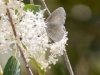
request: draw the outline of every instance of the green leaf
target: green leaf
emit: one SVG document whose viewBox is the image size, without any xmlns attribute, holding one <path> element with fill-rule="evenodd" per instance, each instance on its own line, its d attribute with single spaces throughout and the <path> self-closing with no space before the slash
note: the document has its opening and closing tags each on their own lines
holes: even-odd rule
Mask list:
<svg viewBox="0 0 100 75">
<path fill-rule="evenodd" d="M 35 13 L 39 11 L 40 9 L 40 5 L 28 4 L 27 3 L 24 7 L 25 12 L 26 11 L 29 10 L 34 12 Z"/>
<path fill-rule="evenodd" d="M 21 43 L 23 47 L 23 48 L 27 50 L 27 48 L 23 42 L 21 42 Z"/>
<path fill-rule="evenodd" d="M 30 57 L 31 60 L 36 69 L 38 70 L 39 74 L 40 75 L 45 75 L 45 72 L 43 68 L 42 70 L 39 64 L 35 59 Z"/>
<path fill-rule="evenodd" d="M 4 69 L 3 74 L 4 75 L 21 75 L 20 63 L 19 62 L 14 56 L 11 56 L 8 60 Z"/>
</svg>

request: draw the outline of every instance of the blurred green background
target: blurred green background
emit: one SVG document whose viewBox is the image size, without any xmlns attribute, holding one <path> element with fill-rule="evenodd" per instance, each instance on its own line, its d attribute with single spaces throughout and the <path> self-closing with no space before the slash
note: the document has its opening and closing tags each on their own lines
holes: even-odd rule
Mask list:
<svg viewBox="0 0 100 75">
<path fill-rule="evenodd" d="M 64 7 L 65 10 L 67 15 L 66 17 L 66 21 L 65 25 L 66 29 L 68 32 L 68 38 L 69 38 L 68 42 L 68 46 L 66 48 L 69 58 L 71 64 L 74 71 L 75 75 L 100 75 L 100 0 L 45 0 L 48 7 L 51 12 L 55 10 L 56 8 L 60 7 Z M 65 61 L 63 57 L 64 56 L 60 57 L 59 58 L 59 63 L 58 61 L 56 65 L 50 65 L 52 66 L 50 70 L 49 68 L 46 73 L 46 75 L 69 75 L 68 69 L 67 68 L 65 64 Z M 3 59 L 0 62 L 1 66 L 2 65 L 6 64 L 1 62 L 5 61 L 6 63 L 6 58 L 2 55 L 0 55 Z M 41 4 L 40 0 L 34 0 L 34 3 L 37 5 L 41 5 Z M 28 75 L 26 70 L 21 69 L 23 70 L 22 75 Z M 38 75 L 37 71 L 34 69 L 33 68 L 34 75 Z M 29 3 L 29 0 L 23 0 L 26 2 L 24 3 Z M 45 12 L 46 16 L 48 15 Z M 5 57 L 7 57 L 7 58 L 11 55 Z M 31 63 L 30 61 L 30 65 L 31 67 Z"/>
</svg>

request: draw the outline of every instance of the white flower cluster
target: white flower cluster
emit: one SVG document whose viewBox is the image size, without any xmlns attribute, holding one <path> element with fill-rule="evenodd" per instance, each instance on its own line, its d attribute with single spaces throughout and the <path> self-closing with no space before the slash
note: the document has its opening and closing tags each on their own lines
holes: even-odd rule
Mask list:
<svg viewBox="0 0 100 75">
<path fill-rule="evenodd" d="M 13 41 L 14 43 L 14 39 L 15 39 L 13 34 L 12 27 L 11 27 L 7 13 L 7 7 L 10 11 L 11 15 L 12 16 L 14 25 L 17 26 L 19 24 L 19 20 L 21 20 L 21 17 L 24 15 L 23 10 L 24 4 L 22 2 L 15 0 L 9 0 L 9 4 L 8 2 L 7 6 L 5 1 L 7 0 L 0 0 L 0 52 L 5 53 L 9 52 L 8 51 L 9 48 L 10 50 L 10 45 L 11 45 Z M 18 10 L 19 12 L 17 15 L 15 12 L 15 10 Z"/>
<path fill-rule="evenodd" d="M 5 0 L 0 0 L 0 52 L 3 53 L 7 53 L 10 48 L 11 50 L 10 46 L 12 43 L 16 43 L 16 41 L 13 33 L 12 28 L 10 24 L 9 18 L 8 17 L 6 8 L 8 8 L 10 11 L 10 15 L 11 13 L 13 23 L 15 27 L 16 33 L 17 31 L 17 35 L 19 38 L 18 37 L 19 41 L 21 37 L 21 41 L 27 48 L 27 50 L 26 50 L 23 48 L 22 48 L 24 55 L 28 62 L 30 56 L 34 58 L 40 65 L 43 69 L 48 67 L 51 64 L 56 64 L 56 61 L 58 61 L 57 56 L 59 56 L 63 55 L 63 50 L 65 50 L 65 46 L 67 42 L 68 38 L 65 36 L 67 36 L 67 32 L 65 31 L 64 37 L 58 42 L 53 43 L 49 44 L 48 42 L 50 41 L 46 31 L 46 25 L 45 21 L 43 17 L 43 10 L 41 10 L 35 14 L 31 11 L 25 11 L 23 10 L 24 4 L 21 0 L 17 1 L 19 0 L 9 0 L 9 2 L 6 6 L 5 4 Z M 20 45 L 22 47 L 23 47 L 21 43 Z M 17 13 L 15 12 L 17 9 Z"/>
</svg>

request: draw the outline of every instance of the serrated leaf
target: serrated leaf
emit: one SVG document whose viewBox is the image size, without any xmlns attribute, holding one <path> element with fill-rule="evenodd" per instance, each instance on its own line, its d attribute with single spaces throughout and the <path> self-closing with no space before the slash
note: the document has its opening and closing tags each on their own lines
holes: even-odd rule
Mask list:
<svg viewBox="0 0 100 75">
<path fill-rule="evenodd" d="M 8 60 L 5 66 L 3 73 L 3 75 L 21 75 L 20 63 L 19 62 L 14 56 L 11 56 Z"/>
<path fill-rule="evenodd" d="M 27 3 L 24 7 L 25 12 L 26 11 L 29 10 L 34 12 L 35 13 L 39 11 L 40 9 L 40 5 L 28 4 Z"/>
<path fill-rule="evenodd" d="M 33 58 L 30 58 L 30 59 L 37 70 L 38 70 L 39 74 L 40 75 L 45 75 L 45 73 L 44 69 L 40 69 L 42 68 L 40 67 L 38 62 Z"/>
</svg>

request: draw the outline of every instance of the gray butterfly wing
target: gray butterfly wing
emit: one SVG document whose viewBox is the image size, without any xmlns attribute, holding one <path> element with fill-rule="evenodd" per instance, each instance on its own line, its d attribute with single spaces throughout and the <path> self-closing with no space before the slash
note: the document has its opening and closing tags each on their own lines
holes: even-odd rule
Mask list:
<svg viewBox="0 0 100 75">
<path fill-rule="evenodd" d="M 66 16 L 65 9 L 64 11 L 63 7 L 60 7 L 58 8 L 48 17 L 46 21 L 47 23 L 47 28 L 46 28 L 48 36 L 55 42 L 56 42 L 60 41 L 63 37 L 64 35 L 64 31 L 63 26 L 64 28 L 63 24 L 65 23 Z"/>
</svg>

